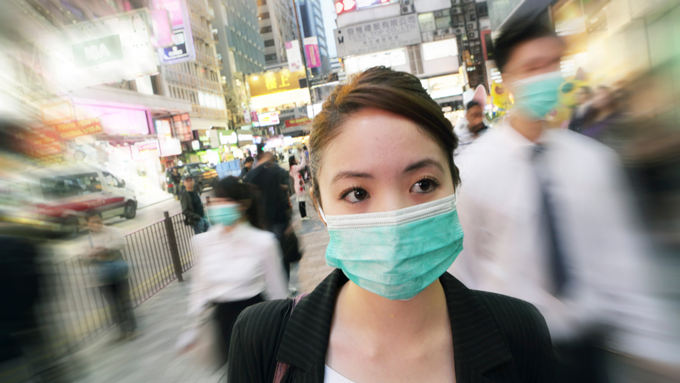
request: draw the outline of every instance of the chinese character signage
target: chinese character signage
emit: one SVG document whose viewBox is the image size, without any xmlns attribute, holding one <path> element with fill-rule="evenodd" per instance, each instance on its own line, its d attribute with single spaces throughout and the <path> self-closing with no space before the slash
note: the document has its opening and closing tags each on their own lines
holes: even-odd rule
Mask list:
<svg viewBox="0 0 680 383">
<path fill-rule="evenodd" d="M 285 128 L 289 128 L 298 126 L 307 125 L 312 123 L 312 119 L 311 119 L 307 117 L 299 117 L 301 118 L 292 119 L 284 121 L 285 125 Z"/>
<path fill-rule="evenodd" d="M 119 34 L 98 39 L 92 40 L 72 45 L 73 55 L 76 67 L 80 68 L 119 60 L 123 59 L 122 47 Z"/>
<path fill-rule="evenodd" d="M 286 53 L 290 72 L 296 72 L 303 69 L 303 65 L 300 51 L 299 40 L 292 40 L 294 41 L 289 41 L 285 43 L 286 49 Z"/>
<path fill-rule="evenodd" d="M 267 72 L 263 74 L 248 76 L 248 84 L 250 89 L 251 97 L 261 96 L 262 95 L 285 91 L 299 89 L 300 87 L 299 78 L 305 78 L 304 70 L 296 72 L 291 72 L 286 69 L 284 69 L 277 72 Z"/>
<path fill-rule="evenodd" d="M 418 20 L 416 14 L 412 14 L 345 27 L 334 30 L 335 40 L 337 49 L 338 57 L 342 57 L 382 51 L 404 46 L 417 44 L 421 43 L 421 38 Z"/>
<path fill-rule="evenodd" d="M 29 156 L 35 158 L 40 158 L 61 153 L 63 149 L 61 145 L 59 133 L 54 127 L 43 127 L 39 128 L 29 129 L 22 132 L 18 137 L 24 153 Z"/>
<path fill-rule="evenodd" d="M 190 118 L 188 113 L 172 116 L 174 132 L 175 137 L 180 139 L 180 141 L 184 142 L 193 140 L 193 134 L 191 128 Z"/>
<path fill-rule="evenodd" d="M 98 118 L 89 118 L 91 119 L 78 120 L 54 125 L 59 135 L 63 139 L 71 139 L 77 137 L 103 132 L 100 122 Z"/>
<path fill-rule="evenodd" d="M 306 59 L 306 63 L 308 68 L 315 68 L 321 66 L 321 60 L 319 50 L 318 39 L 316 36 L 308 37 L 303 39 Z"/>
</svg>

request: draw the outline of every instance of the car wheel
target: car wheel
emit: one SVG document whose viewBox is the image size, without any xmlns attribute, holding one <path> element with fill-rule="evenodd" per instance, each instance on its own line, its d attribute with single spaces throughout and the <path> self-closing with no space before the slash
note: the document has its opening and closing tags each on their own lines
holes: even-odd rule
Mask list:
<svg viewBox="0 0 680 383">
<path fill-rule="evenodd" d="M 126 219 L 131 219 L 135 218 L 136 214 L 137 204 L 133 201 L 128 201 L 125 206 L 125 208 L 124 215 Z"/>
<path fill-rule="evenodd" d="M 203 190 L 203 185 L 204 184 L 200 183 L 199 184 L 195 186 L 197 187 L 195 189 L 198 194 L 201 195 Z"/>
<path fill-rule="evenodd" d="M 61 231 L 68 236 L 73 237 L 77 236 L 77 235 L 79 231 L 79 221 L 77 217 L 69 217 L 64 220 L 64 221 L 61 226 Z"/>
</svg>

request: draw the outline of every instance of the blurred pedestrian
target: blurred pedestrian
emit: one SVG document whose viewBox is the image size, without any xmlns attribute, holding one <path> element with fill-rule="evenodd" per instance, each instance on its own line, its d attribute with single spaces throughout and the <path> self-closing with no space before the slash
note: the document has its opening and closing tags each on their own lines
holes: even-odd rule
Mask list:
<svg viewBox="0 0 680 383">
<path fill-rule="evenodd" d="M 624 97 L 623 91 L 613 90 L 605 86 L 598 86 L 590 106 L 583 119 L 581 133 L 584 135 L 603 142 L 610 129 L 622 123 L 624 115 L 622 108 Z"/>
<path fill-rule="evenodd" d="M 301 157 L 303 161 L 299 164 L 294 156 L 289 157 L 290 172 L 290 176 L 294 179 L 294 188 L 297 198 L 299 209 L 300 215 L 302 220 L 308 220 L 309 218 L 306 211 L 306 196 L 307 192 L 304 179 L 301 173 L 307 166 L 307 161 L 304 153 Z"/>
<path fill-rule="evenodd" d="M 247 158 L 246 156 L 244 163 L 239 179 L 243 180 L 247 174 L 252 168 L 254 163 L 254 158 L 250 156 L 248 156 Z"/>
<path fill-rule="evenodd" d="M 470 290 L 445 271 L 461 251 L 463 233 L 457 219 L 454 193 L 460 179 L 452 158 L 456 142 L 452 126 L 415 76 L 378 66 L 354 76 L 348 84 L 337 86 L 315 119 L 310 140 L 314 184 L 312 193 L 331 236 L 325 259 L 335 270 L 308 295 L 294 300 L 270 302 L 245 309 L 234 326 L 228 375 L 229 381 L 260 383 L 300 381 L 315 382 L 435 382 L 554 382 L 549 334 L 543 319 L 533 306 L 516 299 Z"/>
<path fill-rule="evenodd" d="M 464 119 L 465 123 L 461 124 L 455 132 L 459 140 L 459 145 L 454 154 L 458 155 L 466 149 L 477 139 L 486 132 L 488 128 L 484 121 L 483 108 L 476 100 L 470 100 L 466 106 L 466 114 Z"/>
<path fill-rule="evenodd" d="M 229 347 L 233 325 L 239 315 L 245 308 L 268 299 L 281 299 L 287 297 L 287 290 L 281 262 L 280 247 L 274 235 L 261 229 L 258 212 L 257 191 L 253 185 L 242 183 L 235 177 L 226 177 L 218 182 L 215 188 L 215 195 L 207 206 L 208 216 L 212 226 L 208 232 L 197 235 L 193 240 L 197 261 L 192 279 L 189 303 L 189 315 L 197 319 L 206 308 L 214 307 L 214 318 L 217 322 L 219 330 L 219 348 L 221 352 L 220 363 L 225 364 L 229 357 Z"/>
<path fill-rule="evenodd" d="M 199 194 L 194 189 L 195 182 L 192 176 L 187 172 L 183 179 L 183 183 L 186 190 L 182 195 L 180 199 L 182 211 L 185 217 L 184 223 L 192 227 L 195 233 L 198 234 L 205 232 L 209 229 L 210 224 L 205 217 L 203 203 Z"/>
<path fill-rule="evenodd" d="M 291 213 L 291 205 L 288 193 L 290 175 L 276 163 L 274 155 L 269 152 L 264 152 L 257 156 L 258 165 L 245 176 L 244 181 L 254 185 L 260 190 L 260 208 L 262 216 L 262 225 L 265 230 L 273 232 L 283 248 L 284 244 L 293 232 L 290 225 Z M 287 277 L 290 277 L 290 263 L 282 260 Z"/>
<path fill-rule="evenodd" d="M 647 323 L 655 311 L 644 296 L 646 271 L 640 261 L 643 248 L 626 201 L 625 184 L 613 152 L 597 142 L 565 129 L 547 129 L 544 119 L 557 103 L 559 86 L 563 81 L 559 66 L 566 46 L 552 28 L 535 21 L 509 24 L 494 43 L 495 56 L 505 84 L 515 97 L 514 107 L 496 129 L 488 133 L 457 159 L 461 170 L 462 187 L 458 193 L 458 209 L 465 236 L 463 253 L 450 270 L 471 288 L 513 296 L 533 303 L 545 317 L 552 337 L 556 358 L 558 382 L 600 382 L 604 373 L 603 355 L 596 346 L 609 348 L 621 353 L 643 356 L 653 348 L 644 337 L 654 332 Z"/>
<path fill-rule="evenodd" d="M 173 185 L 173 194 L 175 198 L 175 200 L 179 200 L 179 196 L 181 195 L 182 181 L 181 176 L 178 172 L 178 170 L 175 166 L 172 170 L 170 177 Z"/>
<path fill-rule="evenodd" d="M 129 266 L 123 257 L 121 251 L 126 245 L 125 238 L 116 228 L 104 225 L 100 213 L 92 213 L 87 216 L 87 225 L 90 231 L 88 238 L 88 245 L 86 259 L 93 267 L 100 286 L 100 291 L 107 301 L 114 321 L 118 326 L 120 331 L 119 340 L 135 338 L 136 322 L 131 302 L 129 280 L 128 282 Z"/>
<path fill-rule="evenodd" d="M 592 89 L 588 86 L 583 85 L 579 88 L 576 93 L 576 104 L 573 108 L 572 116 L 569 122 L 568 129 L 577 132 L 581 132 L 585 117 L 592 100 Z"/>
</svg>

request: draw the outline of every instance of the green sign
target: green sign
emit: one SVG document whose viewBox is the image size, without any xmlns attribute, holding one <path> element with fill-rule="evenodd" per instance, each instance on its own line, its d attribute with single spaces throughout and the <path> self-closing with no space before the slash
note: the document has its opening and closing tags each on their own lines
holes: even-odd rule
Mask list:
<svg viewBox="0 0 680 383">
<path fill-rule="evenodd" d="M 115 61 L 122 60 L 123 56 L 122 48 L 119 34 L 72 45 L 73 56 L 77 68 L 87 67 Z"/>
</svg>

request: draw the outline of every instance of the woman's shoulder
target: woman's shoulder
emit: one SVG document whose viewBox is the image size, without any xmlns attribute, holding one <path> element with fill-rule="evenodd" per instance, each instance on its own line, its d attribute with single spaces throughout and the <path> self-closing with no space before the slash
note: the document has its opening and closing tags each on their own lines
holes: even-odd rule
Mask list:
<svg viewBox="0 0 680 383">
<path fill-rule="evenodd" d="M 514 357 L 531 357 L 539 353 L 551 352 L 550 346 L 551 342 L 550 334 L 544 317 L 533 304 L 516 298 L 494 293 L 473 290 L 489 311 Z"/>
<path fill-rule="evenodd" d="M 253 238 L 255 244 L 269 244 L 277 241 L 276 236 L 272 233 L 268 231 L 258 228 L 247 223 L 248 224 L 244 224 L 245 228 L 250 236 Z"/>
</svg>

